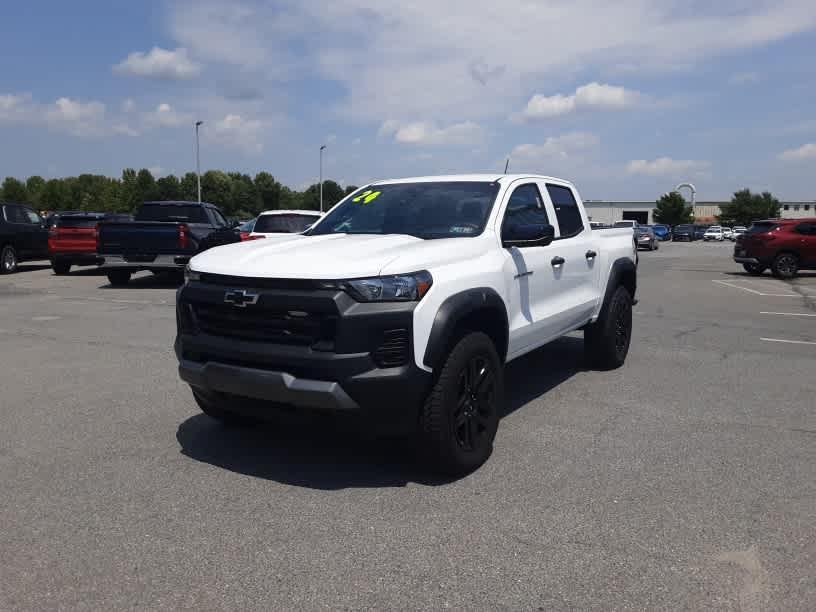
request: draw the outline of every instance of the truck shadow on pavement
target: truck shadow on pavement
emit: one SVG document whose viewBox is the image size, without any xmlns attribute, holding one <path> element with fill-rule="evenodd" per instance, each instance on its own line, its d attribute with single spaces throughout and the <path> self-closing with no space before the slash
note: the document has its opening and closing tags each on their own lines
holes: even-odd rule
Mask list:
<svg viewBox="0 0 816 612">
<path fill-rule="evenodd" d="M 289 485 L 321 490 L 335 490 L 360 487 L 400 487 L 412 482 L 433 486 L 448 484 L 453 480 L 436 477 L 419 461 L 412 439 L 374 438 L 351 432 L 340 433 L 329 421 L 309 425 L 271 424 L 248 429 L 225 427 L 201 413 L 180 423 L 176 436 L 183 454 L 192 459 L 241 474 L 270 480 Z M 584 369 L 582 339 L 574 337 L 564 337 L 509 364 L 505 381 L 506 391 L 504 418 L 556 387 Z"/>
<path fill-rule="evenodd" d="M 115 287 L 106 282 L 98 288 L 108 290 L 112 289 L 121 290 L 162 289 L 168 288 L 175 289 L 181 286 L 183 282 L 183 278 L 180 274 L 166 273 L 150 274 L 132 277 L 126 285 Z"/>
</svg>

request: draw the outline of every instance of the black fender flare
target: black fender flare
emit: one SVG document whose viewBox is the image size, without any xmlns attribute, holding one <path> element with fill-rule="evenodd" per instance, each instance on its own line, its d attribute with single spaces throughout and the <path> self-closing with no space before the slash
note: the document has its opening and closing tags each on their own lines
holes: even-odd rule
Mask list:
<svg viewBox="0 0 816 612">
<path fill-rule="evenodd" d="M 492 330 L 500 336 L 494 339 L 499 344 L 496 348 L 502 363 L 506 356 L 509 338 L 509 325 L 507 311 L 504 301 L 494 289 L 485 287 L 466 290 L 448 297 L 440 306 L 435 316 L 424 355 L 423 361 L 426 366 L 433 369 L 441 362 L 454 338 L 459 323 L 469 316 L 479 311 L 493 312 L 499 321 L 499 330 Z"/>
<path fill-rule="evenodd" d="M 602 305 L 600 312 L 603 313 L 615 290 L 622 284 L 630 291 L 631 296 L 634 302 L 637 288 L 637 266 L 631 259 L 623 257 L 614 261 L 610 269 Z"/>
</svg>

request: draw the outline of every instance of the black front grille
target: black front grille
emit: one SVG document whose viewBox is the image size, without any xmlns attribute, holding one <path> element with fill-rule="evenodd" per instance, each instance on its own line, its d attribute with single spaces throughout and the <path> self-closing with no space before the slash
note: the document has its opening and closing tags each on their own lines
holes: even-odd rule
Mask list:
<svg viewBox="0 0 816 612">
<path fill-rule="evenodd" d="M 203 303 L 192 303 L 190 307 L 194 316 L 194 322 L 200 332 L 211 335 L 242 340 L 297 345 L 331 344 L 335 338 L 336 317 L 325 313 L 283 310 L 273 310 L 251 306 L 244 308 L 239 308 L 229 304 L 219 305 Z"/>
<path fill-rule="evenodd" d="M 409 348 L 410 344 L 408 330 L 406 329 L 396 329 L 383 332 L 383 341 L 379 347 L 373 352 L 372 356 L 377 365 L 384 368 L 391 367 L 400 367 L 407 363 L 409 356 Z"/>
</svg>

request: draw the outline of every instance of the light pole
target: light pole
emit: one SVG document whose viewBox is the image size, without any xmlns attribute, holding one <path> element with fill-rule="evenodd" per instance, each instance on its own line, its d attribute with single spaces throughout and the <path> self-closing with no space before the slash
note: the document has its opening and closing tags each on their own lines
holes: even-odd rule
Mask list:
<svg viewBox="0 0 816 612">
<path fill-rule="evenodd" d="M 323 151 L 327 148 L 326 145 L 321 145 L 319 152 L 320 157 L 320 161 L 319 168 L 320 166 L 319 175 L 319 191 L 320 211 L 322 214 L 323 210 L 323 177 L 322 170 L 323 164 L 322 159 L 323 155 Z"/>
<path fill-rule="evenodd" d="M 204 122 L 200 120 L 195 122 L 196 148 L 196 163 L 197 185 L 197 189 L 198 203 L 201 204 L 201 187 L 200 164 L 199 130 L 199 128 Z"/>
</svg>

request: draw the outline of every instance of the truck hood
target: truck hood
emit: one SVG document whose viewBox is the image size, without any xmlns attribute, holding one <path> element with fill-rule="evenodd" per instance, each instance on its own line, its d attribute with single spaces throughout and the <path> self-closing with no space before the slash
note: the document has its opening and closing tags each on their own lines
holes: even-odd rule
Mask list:
<svg viewBox="0 0 816 612">
<path fill-rule="evenodd" d="M 415 271 L 461 259 L 471 258 L 479 250 L 475 243 L 481 241 L 471 238 L 459 238 L 435 240 L 425 240 L 405 235 L 357 235 L 339 234 L 312 236 L 297 234 L 281 234 L 258 240 L 226 245 L 210 249 L 194 257 L 189 264 L 196 271 L 225 275 L 261 278 L 277 278 L 334 279 L 366 277 Z"/>
</svg>

